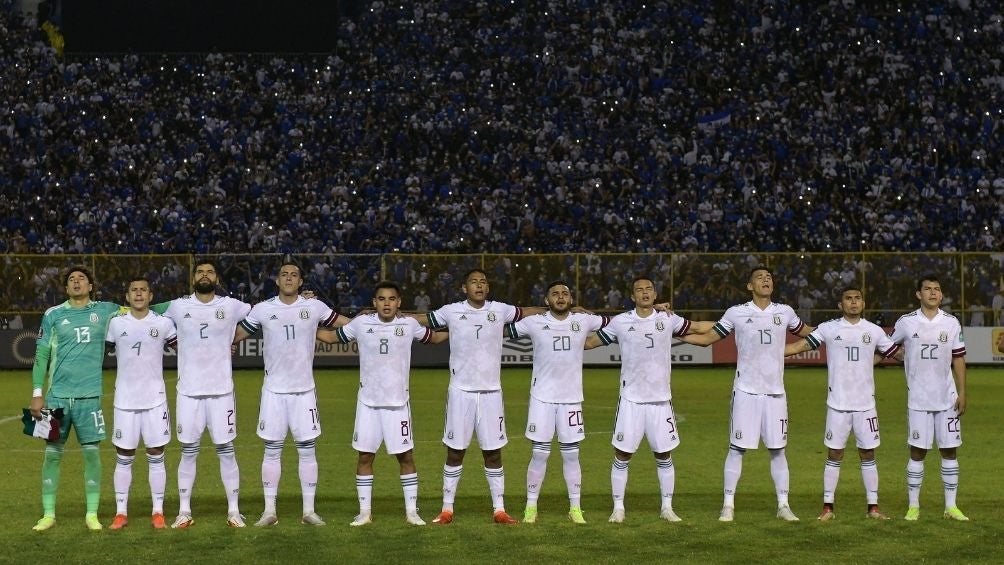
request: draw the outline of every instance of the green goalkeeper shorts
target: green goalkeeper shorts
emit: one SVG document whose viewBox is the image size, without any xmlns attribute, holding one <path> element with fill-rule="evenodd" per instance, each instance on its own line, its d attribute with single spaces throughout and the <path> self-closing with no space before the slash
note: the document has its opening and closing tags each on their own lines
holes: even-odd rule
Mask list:
<svg viewBox="0 0 1004 565">
<path fill-rule="evenodd" d="M 60 428 L 60 439 L 64 442 L 68 439 L 71 426 L 75 429 L 79 444 L 95 443 L 105 439 L 105 426 L 101 397 L 76 398 L 78 399 L 51 397 L 46 398 L 46 406 L 53 409 L 60 407 L 64 409 L 64 415 Z"/>
</svg>

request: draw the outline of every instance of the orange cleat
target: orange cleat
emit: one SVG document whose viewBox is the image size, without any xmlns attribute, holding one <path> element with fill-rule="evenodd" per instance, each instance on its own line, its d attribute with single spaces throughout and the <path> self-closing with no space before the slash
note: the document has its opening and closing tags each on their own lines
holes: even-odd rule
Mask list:
<svg viewBox="0 0 1004 565">
<path fill-rule="evenodd" d="M 154 529 L 162 529 L 166 528 L 166 521 L 164 515 L 161 513 L 156 513 L 151 515 L 151 524 Z"/>
<path fill-rule="evenodd" d="M 112 530 L 117 530 L 125 528 L 128 524 L 128 520 L 126 514 L 116 514 L 109 528 Z"/>
<path fill-rule="evenodd" d="M 452 511 L 447 510 L 443 510 L 431 523 L 436 524 L 442 525 L 449 524 L 453 522 L 454 514 Z"/>
<path fill-rule="evenodd" d="M 494 513 L 493 518 L 493 522 L 497 524 L 501 524 L 512 525 L 517 524 L 520 522 L 512 517 L 507 513 L 503 510 L 499 510 Z"/>
</svg>

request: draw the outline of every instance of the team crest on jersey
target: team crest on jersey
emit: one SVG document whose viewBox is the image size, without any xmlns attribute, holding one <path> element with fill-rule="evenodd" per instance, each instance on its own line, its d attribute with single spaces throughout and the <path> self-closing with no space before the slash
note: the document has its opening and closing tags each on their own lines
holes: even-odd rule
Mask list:
<svg viewBox="0 0 1004 565">
<path fill-rule="evenodd" d="M 404 336 L 404 328 L 399 326 L 395 328 L 395 335 L 401 337 L 399 336 Z"/>
<path fill-rule="evenodd" d="M 497 321 L 497 317 L 495 313 L 493 312 L 488 312 L 487 316 L 487 320 L 492 323 L 494 323 Z"/>
<path fill-rule="evenodd" d="M 942 343 L 946 343 L 948 340 L 948 333 L 944 331 L 943 331 L 939 334 L 938 341 Z"/>
<path fill-rule="evenodd" d="M 775 314 L 773 317 L 773 324 L 779 327 L 782 323 L 781 317 L 780 316 Z"/>
<path fill-rule="evenodd" d="M 98 315 L 96 313 L 92 313 L 89 315 L 89 319 L 90 323 L 98 323 L 99 319 Z"/>
<path fill-rule="evenodd" d="M 150 328 L 149 334 L 151 338 L 156 338 L 159 336 L 159 332 L 157 328 Z"/>
<path fill-rule="evenodd" d="M 665 327 L 664 323 L 661 321 L 657 321 L 655 325 L 656 330 L 660 332 L 664 331 Z"/>
<path fill-rule="evenodd" d="M 872 340 L 872 338 L 870 334 L 863 334 L 862 337 L 862 342 L 865 344 L 870 344 Z"/>
<path fill-rule="evenodd" d="M 310 318 L 309 311 L 306 309 L 301 309 L 299 314 L 300 318 L 304 320 L 308 320 Z"/>
<path fill-rule="evenodd" d="M 215 314 L 216 319 L 222 320 L 225 319 L 225 313 L 223 309 L 218 309 Z"/>
<path fill-rule="evenodd" d="M 576 321 L 572 321 L 570 327 L 571 331 L 575 332 L 579 332 L 581 329 L 580 324 Z"/>
</svg>

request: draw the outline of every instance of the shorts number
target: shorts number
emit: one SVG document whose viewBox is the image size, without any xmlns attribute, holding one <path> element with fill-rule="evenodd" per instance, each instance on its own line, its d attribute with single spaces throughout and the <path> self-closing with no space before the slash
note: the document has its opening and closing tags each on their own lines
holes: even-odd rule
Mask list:
<svg viewBox="0 0 1004 565">
<path fill-rule="evenodd" d="M 410 434 L 410 421 L 400 421 L 401 437 L 408 437 Z"/>
<path fill-rule="evenodd" d="M 936 352 L 938 348 L 938 344 L 921 344 L 921 359 L 930 360 L 937 360 L 938 358 Z"/>
<path fill-rule="evenodd" d="M 953 433 L 960 433 L 960 421 L 961 421 L 959 417 L 954 417 L 952 418 L 948 418 L 947 422 L 947 426 L 948 432 Z"/>
<path fill-rule="evenodd" d="M 389 340 L 386 338 L 381 338 L 379 345 L 379 354 L 389 354 Z"/>
<path fill-rule="evenodd" d="M 568 425 L 573 427 L 583 425 L 582 410 L 575 411 L 568 411 Z"/>
<path fill-rule="evenodd" d="M 788 419 L 779 419 L 781 430 L 782 435 L 787 435 L 788 431 Z"/>
<path fill-rule="evenodd" d="M 97 411 L 91 412 L 92 418 L 93 418 L 95 427 L 100 429 L 105 427 L 102 409 Z"/>
<path fill-rule="evenodd" d="M 233 419 L 234 411 L 233 409 L 229 409 L 228 411 L 227 409 L 227 422 L 228 426 L 233 426 L 234 424 Z"/>
<path fill-rule="evenodd" d="M 504 418 L 503 416 L 499 416 L 499 428 L 500 432 L 504 432 Z"/>
<path fill-rule="evenodd" d="M 870 432 L 874 433 L 879 431 L 878 423 L 877 421 L 877 417 L 871 417 L 866 419 Z"/>
<path fill-rule="evenodd" d="M 571 351 L 570 336 L 553 336 L 553 351 Z"/>
<path fill-rule="evenodd" d="M 316 408 L 310 408 L 308 410 L 311 416 L 311 419 L 312 423 L 316 423 L 319 421 L 318 418 L 318 412 Z"/>
</svg>

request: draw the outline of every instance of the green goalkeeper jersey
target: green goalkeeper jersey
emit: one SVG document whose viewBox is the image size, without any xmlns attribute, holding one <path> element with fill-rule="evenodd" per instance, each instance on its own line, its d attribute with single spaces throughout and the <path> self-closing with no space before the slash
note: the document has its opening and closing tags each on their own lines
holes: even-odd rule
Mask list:
<svg viewBox="0 0 1004 565">
<path fill-rule="evenodd" d="M 36 354 L 33 369 L 33 388 L 42 388 L 47 374 L 49 379 L 49 394 L 63 398 L 77 398 L 96 397 L 102 394 L 102 368 L 105 351 L 105 335 L 110 319 L 119 313 L 121 307 L 115 303 L 90 301 L 85 307 L 75 308 L 67 301 L 46 311 L 42 319 L 37 340 Z"/>
</svg>

